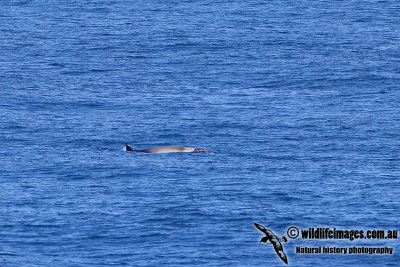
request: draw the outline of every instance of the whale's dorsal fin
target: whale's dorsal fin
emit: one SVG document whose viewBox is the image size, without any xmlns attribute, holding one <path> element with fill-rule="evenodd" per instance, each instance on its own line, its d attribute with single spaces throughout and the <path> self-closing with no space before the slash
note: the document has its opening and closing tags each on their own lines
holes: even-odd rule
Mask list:
<svg viewBox="0 0 400 267">
<path fill-rule="evenodd" d="M 125 147 L 126 151 L 135 151 L 135 149 L 130 146 L 132 145 L 126 144 L 125 143 Z"/>
</svg>

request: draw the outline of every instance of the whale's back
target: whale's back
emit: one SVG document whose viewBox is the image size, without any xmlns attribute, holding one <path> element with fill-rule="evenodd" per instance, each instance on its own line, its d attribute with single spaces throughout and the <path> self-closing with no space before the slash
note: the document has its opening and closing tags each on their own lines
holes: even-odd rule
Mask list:
<svg viewBox="0 0 400 267">
<path fill-rule="evenodd" d="M 192 152 L 196 149 L 195 148 L 182 146 L 158 146 L 160 147 L 156 147 L 139 150 L 140 152 L 151 153 L 164 153 L 181 152 Z"/>
</svg>

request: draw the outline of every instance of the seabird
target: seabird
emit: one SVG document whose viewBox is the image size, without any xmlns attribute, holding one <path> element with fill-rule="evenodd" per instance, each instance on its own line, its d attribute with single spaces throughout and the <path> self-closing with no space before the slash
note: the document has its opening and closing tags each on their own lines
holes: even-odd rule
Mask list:
<svg viewBox="0 0 400 267">
<path fill-rule="evenodd" d="M 268 241 L 272 244 L 277 254 L 281 259 L 281 260 L 287 264 L 288 264 L 288 260 L 283 250 L 283 247 L 281 242 L 287 242 L 287 238 L 284 236 L 281 238 L 274 234 L 272 231 L 257 223 L 254 223 L 255 227 L 265 234 L 265 236 L 261 238 L 260 242 L 265 243 Z"/>
</svg>

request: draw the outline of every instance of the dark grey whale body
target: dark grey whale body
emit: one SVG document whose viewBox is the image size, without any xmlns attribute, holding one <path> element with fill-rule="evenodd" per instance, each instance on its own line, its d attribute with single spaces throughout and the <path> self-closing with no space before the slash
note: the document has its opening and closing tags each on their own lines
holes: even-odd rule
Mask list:
<svg viewBox="0 0 400 267">
<path fill-rule="evenodd" d="M 145 149 L 137 150 L 133 148 L 128 144 L 125 145 L 125 150 L 128 151 L 138 152 L 149 153 L 164 153 L 183 152 L 207 152 L 207 150 L 200 148 L 195 148 L 183 146 L 161 146 L 149 148 Z"/>
</svg>

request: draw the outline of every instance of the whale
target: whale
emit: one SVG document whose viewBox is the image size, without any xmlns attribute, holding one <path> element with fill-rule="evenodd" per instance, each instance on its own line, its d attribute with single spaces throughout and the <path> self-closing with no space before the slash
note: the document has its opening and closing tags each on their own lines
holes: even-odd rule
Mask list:
<svg viewBox="0 0 400 267">
<path fill-rule="evenodd" d="M 125 150 L 128 151 L 138 152 L 149 153 L 165 153 L 184 152 L 203 152 L 207 153 L 208 151 L 202 148 L 197 148 L 182 146 L 160 146 L 143 149 L 138 150 L 133 148 L 130 144 L 125 144 Z"/>
</svg>

